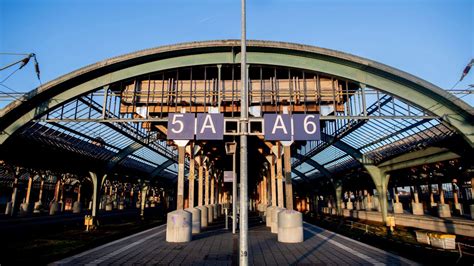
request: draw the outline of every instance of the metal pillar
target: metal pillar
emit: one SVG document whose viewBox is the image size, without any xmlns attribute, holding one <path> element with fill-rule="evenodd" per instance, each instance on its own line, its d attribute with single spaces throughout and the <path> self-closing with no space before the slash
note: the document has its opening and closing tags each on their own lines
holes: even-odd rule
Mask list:
<svg viewBox="0 0 474 266">
<path fill-rule="evenodd" d="M 232 155 L 232 169 L 233 173 L 232 194 L 232 233 L 235 234 L 236 232 L 236 223 L 237 203 L 237 187 L 236 168 L 236 153 L 235 151 Z"/>
<path fill-rule="evenodd" d="M 206 167 L 205 170 L 205 204 L 206 206 L 210 204 L 209 201 L 209 167 Z"/>
<path fill-rule="evenodd" d="M 199 156 L 195 159 L 197 159 L 198 165 L 198 206 L 202 206 L 203 204 L 203 163 L 202 156 Z"/>
<path fill-rule="evenodd" d="M 185 150 L 185 145 L 179 145 L 178 143 L 178 179 L 177 200 L 177 210 L 183 210 L 184 208 L 184 170 Z"/>
<path fill-rule="evenodd" d="M 97 222 L 96 221 L 98 205 L 98 199 L 100 191 L 101 186 L 107 175 L 105 175 L 99 180 L 96 173 L 92 172 L 89 172 L 90 175 L 92 180 L 93 186 L 92 208 L 92 215 L 93 223 Z"/>
<path fill-rule="evenodd" d="M 292 188 L 291 167 L 291 146 L 289 145 L 285 145 L 284 148 L 284 161 L 285 177 L 286 207 L 289 210 L 293 210 L 293 192 Z"/>
<path fill-rule="evenodd" d="M 215 177 L 212 177 L 210 181 L 210 194 L 211 192 L 210 197 L 210 204 L 215 204 Z"/>
<path fill-rule="evenodd" d="M 25 201 L 28 205 L 29 207 L 30 201 L 30 197 L 32 186 L 33 178 L 30 174 L 28 181 L 27 191 L 26 196 L 26 201 Z"/>
<path fill-rule="evenodd" d="M 266 156 L 267 160 L 269 163 L 270 170 L 271 194 L 271 203 L 274 208 L 277 204 L 276 190 L 275 173 L 275 163 L 273 154 L 268 156 Z"/>
<path fill-rule="evenodd" d="M 142 219 L 144 218 L 144 214 L 146 202 L 147 197 L 148 185 L 146 184 L 142 184 L 140 196 L 141 196 L 140 201 L 141 205 L 140 206 L 140 215 Z"/>
<path fill-rule="evenodd" d="M 188 174 L 189 190 L 188 196 L 189 202 L 189 208 L 194 208 L 194 191 L 195 173 L 195 169 L 194 150 L 192 145 L 191 148 L 189 163 L 189 176 Z"/>
<path fill-rule="evenodd" d="M 11 211 L 10 215 L 13 216 L 17 215 L 16 214 L 18 197 L 17 198 L 18 190 L 18 181 L 19 181 L 18 177 L 15 177 L 13 184 L 13 188 L 11 202 Z"/>
<path fill-rule="evenodd" d="M 337 215 L 341 215 L 342 213 L 341 207 L 342 199 L 342 182 L 338 181 L 337 181 L 333 182 L 333 183 L 335 191 L 336 205 L 336 211 Z"/>
<path fill-rule="evenodd" d="M 282 177 L 283 179 L 282 172 L 282 159 L 280 149 L 280 144 L 277 144 L 277 146 L 276 151 L 277 149 L 276 155 L 277 161 L 276 159 L 277 177 L 277 190 L 278 207 L 283 208 L 284 208 L 283 188 Z"/>
<path fill-rule="evenodd" d="M 248 122 L 248 106 L 247 75 L 246 48 L 246 0 L 241 0 L 241 30 L 242 28 L 241 37 L 241 110 L 240 119 L 241 129 L 244 134 L 240 134 L 240 192 L 240 213 L 241 211 L 240 220 L 240 265 L 244 266 L 248 265 L 248 199 L 248 184 L 247 137 L 246 135 Z"/>
</svg>

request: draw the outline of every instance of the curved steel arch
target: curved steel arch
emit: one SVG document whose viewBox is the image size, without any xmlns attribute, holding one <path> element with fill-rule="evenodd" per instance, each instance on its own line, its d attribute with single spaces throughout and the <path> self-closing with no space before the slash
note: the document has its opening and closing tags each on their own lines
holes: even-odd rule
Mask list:
<svg viewBox="0 0 474 266">
<path fill-rule="evenodd" d="M 240 54 L 234 51 L 240 46 L 240 42 L 235 40 L 187 43 L 161 47 L 142 51 L 106 60 L 78 70 L 50 82 L 28 93 L 25 97 L 10 104 L 0 111 L 0 144 L 4 143 L 15 131 L 33 119 L 64 102 L 117 81 L 167 69 L 200 65 L 236 63 L 240 62 Z M 474 108 L 432 84 L 404 72 L 370 60 L 337 51 L 303 45 L 279 42 L 257 41 L 248 41 L 248 64 L 275 65 L 302 69 L 324 73 L 355 81 L 384 91 L 414 104 L 438 116 L 458 130 L 470 145 L 474 148 Z"/>
</svg>

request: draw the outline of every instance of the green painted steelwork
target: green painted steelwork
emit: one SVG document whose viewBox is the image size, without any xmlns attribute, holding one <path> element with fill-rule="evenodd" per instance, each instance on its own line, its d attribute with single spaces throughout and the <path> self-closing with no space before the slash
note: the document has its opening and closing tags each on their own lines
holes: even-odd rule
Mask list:
<svg viewBox="0 0 474 266">
<path fill-rule="evenodd" d="M 119 151 L 116 155 L 112 157 L 112 159 L 108 162 L 107 167 L 107 171 L 111 171 L 114 167 L 131 154 L 145 146 L 145 144 L 141 142 L 133 142 L 133 143 Z"/>
<path fill-rule="evenodd" d="M 320 72 L 355 81 L 384 91 L 414 104 L 440 117 L 447 123 L 457 129 L 470 145 L 474 148 L 474 129 L 473 108 L 442 90 L 422 80 L 387 66 L 365 59 L 334 51 L 309 46 L 272 42 L 253 41 L 249 42 L 248 63 L 281 66 Z M 232 50 L 239 42 L 231 41 L 217 41 L 213 42 L 194 43 L 171 46 L 156 50 L 159 55 L 174 52 L 178 54 L 149 62 L 145 62 L 138 60 L 142 57 L 154 55 L 152 50 L 144 51 L 105 61 L 92 66 L 67 75 L 49 83 L 29 94 L 25 102 L 16 101 L 5 108 L 1 111 L 0 128 L 1 126 L 0 144 L 4 143 L 14 132 L 30 121 L 65 102 L 114 82 L 162 70 L 191 66 L 236 63 L 240 62 L 240 56 Z M 72 79 L 85 79 L 73 86 L 68 86 Z M 92 78 L 84 76 L 93 70 L 96 76 Z M 117 70 L 119 64 L 127 66 Z"/>
</svg>

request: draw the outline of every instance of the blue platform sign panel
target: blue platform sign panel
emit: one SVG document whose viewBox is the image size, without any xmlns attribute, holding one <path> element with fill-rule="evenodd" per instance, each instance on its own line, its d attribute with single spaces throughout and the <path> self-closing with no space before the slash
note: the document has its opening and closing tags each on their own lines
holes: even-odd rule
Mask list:
<svg viewBox="0 0 474 266">
<path fill-rule="evenodd" d="M 224 136 L 224 114 L 197 113 L 197 117 L 196 140 L 223 140 Z"/>
<path fill-rule="evenodd" d="M 321 140 L 320 123 L 319 114 L 295 114 L 292 116 L 293 120 L 294 131 L 293 138 L 295 141 L 302 140 Z"/>
<path fill-rule="evenodd" d="M 280 140 L 287 141 L 291 140 L 292 131 L 291 124 L 291 119 L 290 115 L 286 114 L 264 114 L 264 140 Z"/>
<path fill-rule="evenodd" d="M 171 113 L 168 118 L 167 139 L 172 140 L 190 140 L 194 139 L 195 123 L 195 115 L 190 113 Z"/>
</svg>

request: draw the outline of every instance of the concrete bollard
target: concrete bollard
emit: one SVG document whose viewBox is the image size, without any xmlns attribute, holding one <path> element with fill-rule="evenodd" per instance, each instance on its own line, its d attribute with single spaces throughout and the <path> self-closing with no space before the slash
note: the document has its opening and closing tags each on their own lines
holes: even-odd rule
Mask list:
<svg viewBox="0 0 474 266">
<path fill-rule="evenodd" d="M 42 202 L 40 201 L 36 202 L 35 201 L 33 213 L 41 213 L 42 207 L 43 209 Z"/>
<path fill-rule="evenodd" d="M 199 209 L 201 214 L 201 228 L 204 228 L 208 226 L 208 208 L 204 206 L 198 206 L 197 209 Z"/>
<path fill-rule="evenodd" d="M 31 204 L 26 203 L 22 203 L 20 206 L 20 214 L 21 216 L 25 216 L 29 214 L 30 214 L 31 206 Z"/>
<path fill-rule="evenodd" d="M 82 209 L 82 207 L 81 203 L 82 202 L 76 201 L 73 203 L 73 207 L 72 212 L 75 213 L 81 213 Z"/>
<path fill-rule="evenodd" d="M 450 208 L 448 204 L 439 204 L 438 207 L 438 216 L 442 218 L 447 218 L 451 217 L 451 215 Z"/>
<path fill-rule="evenodd" d="M 201 227 L 201 210 L 197 208 L 189 208 L 184 210 L 192 214 L 192 234 L 195 234 L 200 233 Z"/>
<path fill-rule="evenodd" d="M 271 207 L 267 207 L 266 216 L 266 225 L 267 227 L 271 227 L 272 223 L 272 220 L 273 210 L 277 207 L 273 206 L 269 206 Z"/>
<path fill-rule="evenodd" d="M 105 205 L 105 211 L 112 211 L 113 209 L 113 205 L 112 201 L 107 201 Z"/>
<path fill-rule="evenodd" d="M 210 205 L 213 207 L 213 218 L 215 221 L 218 217 L 219 209 L 218 210 L 218 206 L 219 205 L 215 204 Z"/>
<path fill-rule="evenodd" d="M 55 214 L 59 213 L 60 209 L 60 207 L 57 201 L 53 201 L 50 206 L 50 210 L 49 214 L 51 215 L 55 215 Z"/>
<path fill-rule="evenodd" d="M 278 216 L 279 212 L 280 212 L 286 209 L 279 207 L 275 207 L 272 212 L 271 225 L 271 233 L 278 233 Z"/>
<path fill-rule="evenodd" d="M 402 203 L 398 202 L 399 203 L 394 203 L 393 206 L 393 211 L 395 214 L 399 214 L 403 213 L 403 208 Z"/>
<path fill-rule="evenodd" d="M 214 207 L 212 205 L 208 205 L 206 206 L 208 210 L 208 225 L 214 221 L 214 214 L 213 216 Z"/>
<path fill-rule="evenodd" d="M 8 202 L 6 205 L 5 215 L 11 215 L 12 211 L 12 202 Z"/>
<path fill-rule="evenodd" d="M 303 222 L 302 213 L 294 210 L 284 210 L 278 213 L 278 241 L 284 243 L 300 243 L 304 241 L 303 226 Z"/>
<path fill-rule="evenodd" d="M 267 216 L 267 206 L 264 204 L 262 204 L 261 209 L 262 213 L 262 217 L 261 215 L 263 222 L 267 223 L 266 222 Z"/>
<path fill-rule="evenodd" d="M 353 202 L 349 202 L 349 200 L 346 204 L 346 209 L 351 210 L 353 210 Z"/>
<path fill-rule="evenodd" d="M 461 203 L 457 203 L 455 204 L 454 205 L 454 209 L 456 210 L 457 214 L 462 216 L 463 214 L 464 216 L 464 212 L 463 207 Z"/>
<path fill-rule="evenodd" d="M 412 214 L 415 215 L 424 215 L 423 205 L 422 203 L 418 203 L 412 202 Z"/>
<path fill-rule="evenodd" d="M 192 213 L 182 210 L 177 210 L 172 212 L 168 213 L 167 218 L 166 241 L 175 243 L 190 242 L 192 238 Z"/>
</svg>

